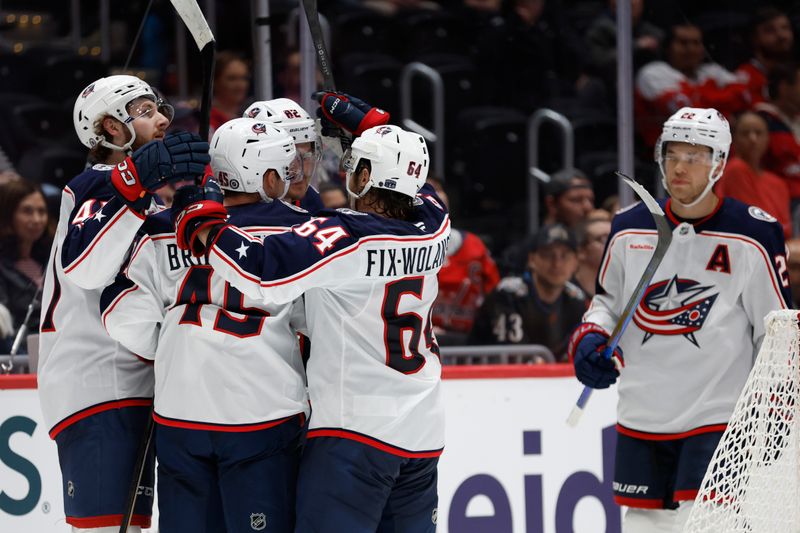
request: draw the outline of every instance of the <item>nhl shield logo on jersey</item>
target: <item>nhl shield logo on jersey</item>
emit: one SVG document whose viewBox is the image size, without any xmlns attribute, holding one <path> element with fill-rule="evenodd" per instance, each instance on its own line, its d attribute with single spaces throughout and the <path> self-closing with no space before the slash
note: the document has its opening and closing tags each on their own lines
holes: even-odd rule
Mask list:
<svg viewBox="0 0 800 533">
<path fill-rule="evenodd" d="M 251 513 L 250 517 L 250 521 L 251 529 L 258 531 L 265 530 L 267 523 L 266 517 L 264 513 Z"/>
<path fill-rule="evenodd" d="M 760 220 L 771 223 L 777 221 L 777 219 L 767 212 L 760 208 L 755 206 L 750 206 L 748 209 L 749 214 L 755 219 Z"/>
<path fill-rule="evenodd" d="M 643 344 L 655 335 L 682 335 L 696 346 L 700 347 L 694 334 L 701 329 L 719 293 L 709 294 L 712 285 L 701 285 L 697 281 L 679 278 L 677 275 L 670 279 L 657 282 L 650 285 L 634 314 L 633 319 L 637 326 L 645 332 Z"/>
</svg>

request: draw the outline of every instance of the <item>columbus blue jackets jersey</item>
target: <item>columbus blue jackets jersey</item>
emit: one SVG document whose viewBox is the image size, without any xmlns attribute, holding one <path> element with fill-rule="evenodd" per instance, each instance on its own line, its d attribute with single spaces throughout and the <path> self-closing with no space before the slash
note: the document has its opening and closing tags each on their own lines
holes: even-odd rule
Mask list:
<svg viewBox="0 0 800 533">
<path fill-rule="evenodd" d="M 773 217 L 760 209 L 726 197 L 712 214 L 693 223 L 678 220 L 671 212 L 669 200 L 661 203 L 673 229 L 673 240 L 620 342 L 626 362 L 619 381 L 618 422 L 640 438 L 663 438 L 664 434 L 686 434 L 718 429 L 726 424 L 747 378 L 765 333 L 764 318 L 769 311 L 787 307 L 790 297 L 785 248 L 781 226 Z M 657 235 L 653 218 L 642 203 L 615 216 L 598 278 L 597 293 L 583 320 L 598 324 L 610 333 L 655 249 Z"/>
<path fill-rule="evenodd" d="M 209 429 L 219 431 L 247 431 L 267 428 L 308 409 L 304 371 L 296 331 L 306 329 L 302 299 L 279 303 L 255 300 L 243 294 L 215 273 L 205 260 L 178 249 L 170 213 L 166 211 L 148 217 L 130 260 L 115 282 L 104 291 L 101 303 L 103 322 L 110 335 L 141 356 L 155 360 L 155 419 L 161 424 L 192 429 Z M 229 208 L 229 222 L 235 224 L 254 238 L 287 231 L 291 226 L 309 220 L 310 216 L 305 210 L 277 201 L 269 203 L 258 203 Z"/>
<path fill-rule="evenodd" d="M 444 444 L 444 417 L 440 386 L 441 368 L 430 316 L 438 285 L 436 276 L 445 259 L 450 226 L 446 211 L 429 186 L 425 186 L 417 198 L 416 221 L 408 222 L 342 209 L 324 212 L 286 233 L 257 239 L 232 225 L 220 232 L 208 258 L 215 271 L 250 298 L 287 303 L 304 294 L 312 350 L 307 369 L 312 409 L 309 437 L 330 436 L 353 439 L 406 458 L 439 456 Z"/>
<path fill-rule="evenodd" d="M 126 405 L 148 405 L 151 401 L 153 388 L 152 369 L 108 336 L 100 323 L 99 303 L 102 287 L 111 282 L 124 261 L 144 217 L 131 210 L 115 196 L 114 191 L 107 185 L 106 178 L 112 166 L 96 165 L 70 181 L 63 191 L 58 225 L 45 276 L 41 319 L 38 385 L 44 418 L 53 436 L 72 422 L 96 412 Z"/>
</svg>

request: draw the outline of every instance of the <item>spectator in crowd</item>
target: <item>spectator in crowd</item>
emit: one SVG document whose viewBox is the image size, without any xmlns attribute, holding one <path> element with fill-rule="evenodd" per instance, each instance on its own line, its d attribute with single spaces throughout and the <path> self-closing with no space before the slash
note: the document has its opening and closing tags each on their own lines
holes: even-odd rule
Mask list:
<svg viewBox="0 0 800 533">
<path fill-rule="evenodd" d="M 214 131 L 221 125 L 230 120 L 241 116 L 250 88 L 250 68 L 246 61 L 239 55 L 230 51 L 222 51 L 217 54 L 216 58 L 213 88 L 213 99 L 210 120 L 210 129 L 209 136 L 213 135 Z"/>
<path fill-rule="evenodd" d="M 560 171 L 553 174 L 550 180 L 544 187 L 544 200 L 545 212 L 543 225 L 562 224 L 572 231 L 587 220 L 588 216 L 594 209 L 594 194 L 591 182 L 582 171 L 573 168 Z M 503 251 L 500 262 L 502 275 L 521 275 L 527 270 L 529 250 L 531 245 L 530 240 L 525 240 L 511 245 Z"/>
<path fill-rule="evenodd" d="M 439 342 L 446 345 L 465 344 L 468 335 L 472 329 L 475 315 L 486 297 L 495 287 L 500 279 L 499 271 L 489 251 L 478 236 L 470 232 L 452 227 L 447 249 L 447 258 L 438 275 L 439 292 L 433 308 L 432 319 Z M 442 182 L 429 176 L 428 181 L 449 210 L 449 199 Z"/>
<path fill-rule="evenodd" d="M 777 65 L 791 61 L 794 42 L 793 30 L 788 16 L 782 11 L 772 6 L 763 6 L 756 9 L 751 21 L 749 35 L 751 45 L 753 49 L 753 57 L 747 62 L 740 65 L 736 72 L 737 76 L 746 83 L 752 103 L 755 104 L 769 99 L 768 90 L 768 73 Z"/>
<path fill-rule="evenodd" d="M 800 238 L 794 238 L 786 241 L 788 255 L 787 259 L 788 265 L 788 272 L 792 294 L 793 308 L 797 310 L 800 305 Z"/>
<path fill-rule="evenodd" d="M 577 169 L 568 169 L 557 172 L 551 176 L 551 180 L 545 187 L 545 195 L 544 200 L 546 212 L 544 224 L 560 223 L 573 230 L 580 224 L 585 221 L 588 215 L 594 208 L 595 199 L 591 182 L 584 173 Z"/>
<path fill-rule="evenodd" d="M 569 281 L 574 274 L 577 266 L 576 244 L 573 236 L 566 226 L 559 224 L 543 226 L 532 241 L 528 262 L 528 272 L 522 277 L 507 277 L 502 279 L 494 291 L 487 296 L 476 317 L 474 326 L 470 336 L 470 342 L 476 344 L 542 344 L 552 352 L 557 361 L 565 362 L 568 338 L 586 310 L 586 296 L 580 288 Z"/>
<path fill-rule="evenodd" d="M 704 63 L 705 52 L 700 28 L 689 22 L 681 22 L 669 28 L 665 44 L 664 61 L 654 61 L 644 66 L 636 76 L 635 113 L 639 132 L 648 147 L 654 147 L 664 121 L 681 107 L 712 107 L 729 116 L 747 109 L 750 104 L 748 89 L 735 75 L 716 63 Z"/>
<path fill-rule="evenodd" d="M 589 298 L 593 297 L 595 293 L 597 275 L 603 256 L 606 242 L 610 233 L 611 227 L 610 218 L 590 218 L 586 222 L 580 225 L 576 232 L 578 246 L 577 251 L 578 266 L 572 281 L 580 287 Z"/>
<path fill-rule="evenodd" d="M 769 136 L 768 148 L 763 160 L 763 167 L 782 177 L 787 183 L 793 207 L 800 199 L 800 119 L 800 64 L 776 65 L 770 73 L 768 87 L 770 101 L 757 104 L 754 109 L 767 121 Z"/>
<path fill-rule="evenodd" d="M 790 211 L 789 192 L 786 182 L 775 174 L 762 168 L 761 161 L 767 150 L 769 139 L 767 124 L 763 117 L 752 111 L 747 111 L 737 117 L 733 125 L 733 151 L 735 155 L 726 165 L 723 177 L 717 184 L 716 192 L 719 197 L 727 196 L 758 207 L 777 218 L 783 226 L 785 237 L 790 237 L 792 232 Z"/>
<path fill-rule="evenodd" d="M 342 186 L 333 182 L 328 181 L 321 184 L 319 190 L 320 199 L 326 209 L 335 209 L 348 207 L 347 194 Z"/>
<path fill-rule="evenodd" d="M 0 185 L 0 338 L 8 338 L 22 325 L 28 306 L 42 286 L 45 266 L 48 260 L 53 234 L 48 225 L 48 212 L 44 195 L 38 186 L 26 180 L 14 180 Z M 28 324 L 30 331 L 38 331 L 40 313 L 38 307 L 34 311 Z"/>
<path fill-rule="evenodd" d="M 593 74 L 599 76 L 609 88 L 616 86 L 617 45 L 616 40 L 616 10 L 617 0 L 609 0 L 609 9 L 604 15 L 596 19 L 588 29 L 586 38 L 590 60 L 588 67 Z M 633 50 L 634 67 L 638 68 L 646 63 L 657 59 L 664 37 L 664 32 L 656 26 L 642 19 L 644 0 L 632 0 L 631 5 Z"/>
</svg>

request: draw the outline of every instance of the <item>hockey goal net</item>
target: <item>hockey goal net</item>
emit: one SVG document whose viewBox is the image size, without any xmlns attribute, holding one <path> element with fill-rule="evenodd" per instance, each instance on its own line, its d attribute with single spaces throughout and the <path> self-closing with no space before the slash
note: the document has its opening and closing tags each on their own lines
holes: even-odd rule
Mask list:
<svg viewBox="0 0 800 533">
<path fill-rule="evenodd" d="M 685 529 L 687 533 L 800 533 L 800 367 L 799 360 L 800 332 L 798 311 L 784 310 L 770 313 L 766 318 L 766 335 L 754 366 L 736 405 L 728 426 L 712 458 Z"/>
</svg>

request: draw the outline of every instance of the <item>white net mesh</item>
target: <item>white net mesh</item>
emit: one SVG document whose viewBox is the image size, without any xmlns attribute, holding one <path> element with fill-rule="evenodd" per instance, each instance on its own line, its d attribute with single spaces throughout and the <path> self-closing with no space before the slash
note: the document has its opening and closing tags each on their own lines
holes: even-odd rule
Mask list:
<svg viewBox="0 0 800 533">
<path fill-rule="evenodd" d="M 766 317 L 767 332 L 755 365 L 742 392 L 728 426 L 710 463 L 684 533 L 800 533 L 800 387 L 800 367 L 798 361 L 798 346 L 800 342 L 800 330 L 798 326 L 798 311 L 774 311 Z"/>
</svg>

